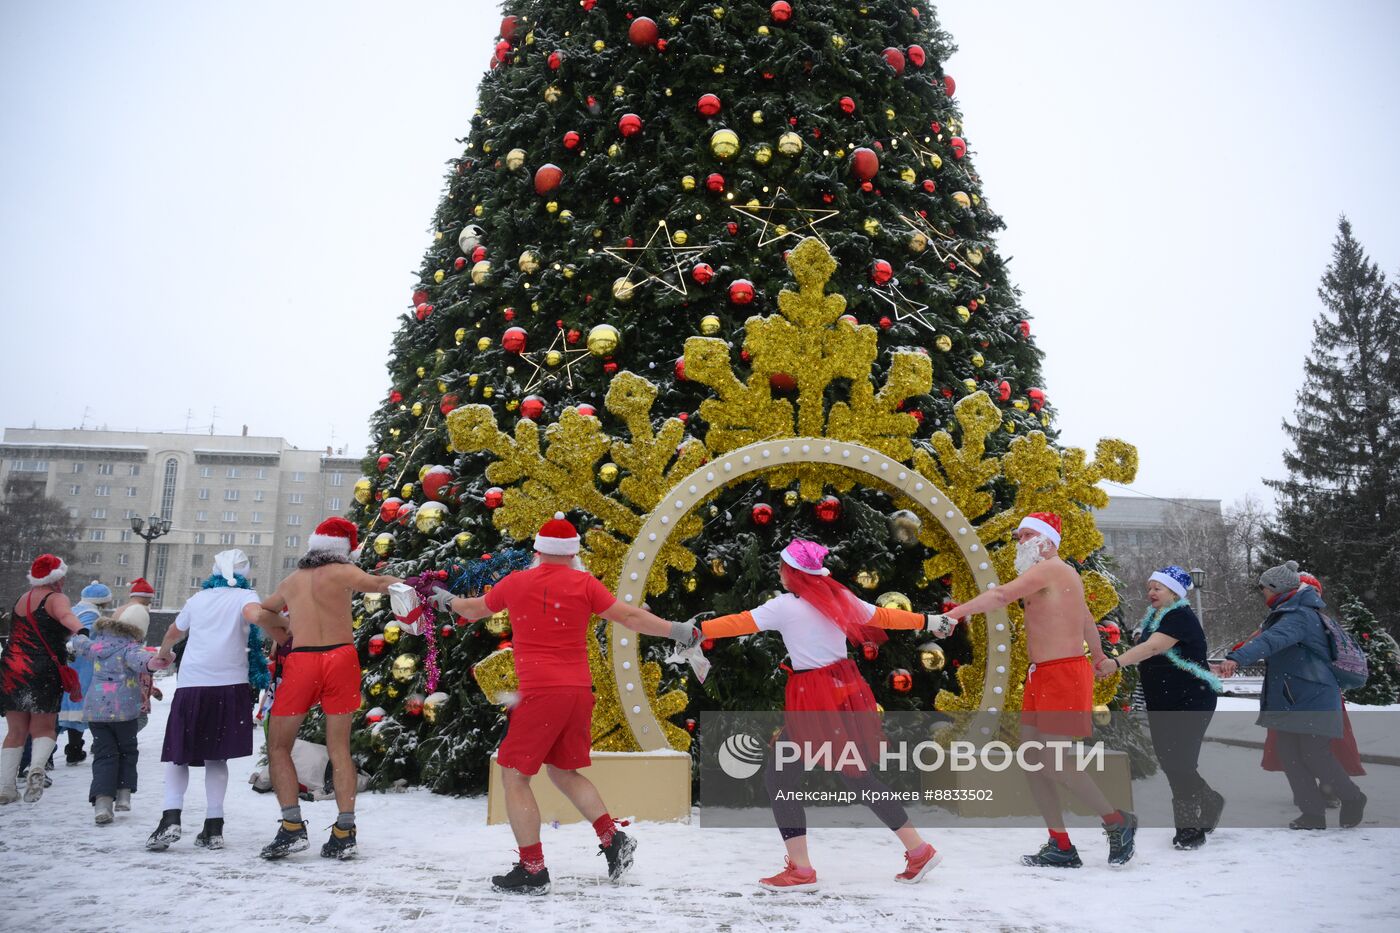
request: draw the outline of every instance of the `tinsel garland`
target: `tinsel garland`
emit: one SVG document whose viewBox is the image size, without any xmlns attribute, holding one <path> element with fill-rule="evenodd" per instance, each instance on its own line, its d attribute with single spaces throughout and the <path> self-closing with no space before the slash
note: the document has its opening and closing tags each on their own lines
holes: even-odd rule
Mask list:
<svg viewBox="0 0 1400 933">
<path fill-rule="evenodd" d="M 263 638 L 257 626 L 250 626 L 247 640 L 248 674 L 250 686 L 257 690 L 267 689 L 270 685 L 270 675 L 268 669 L 268 660 L 265 650 Z M 250 581 L 244 576 L 236 574 L 232 583 L 220 573 L 213 573 L 203 582 L 200 589 L 206 590 L 224 587 L 243 589 L 251 589 Z"/>
<path fill-rule="evenodd" d="M 1181 656 L 1177 648 L 1174 646 L 1162 654 L 1175 666 L 1179 669 L 1193 675 L 1207 684 L 1217 693 L 1223 692 L 1223 683 L 1208 670 Z M 1143 618 L 1139 644 L 1145 642 L 1157 629 L 1165 615 L 1179 608 L 1190 608 L 1190 602 L 1183 598 L 1179 598 L 1171 604 L 1158 610 L 1148 609 Z"/>
</svg>

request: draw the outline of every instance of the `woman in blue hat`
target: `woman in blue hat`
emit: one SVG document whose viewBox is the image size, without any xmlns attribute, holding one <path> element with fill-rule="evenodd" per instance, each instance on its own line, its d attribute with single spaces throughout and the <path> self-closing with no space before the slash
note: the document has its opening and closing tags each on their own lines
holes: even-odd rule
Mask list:
<svg viewBox="0 0 1400 933">
<path fill-rule="evenodd" d="M 65 761 L 70 766 L 81 764 L 88 756 L 83 746 L 87 723 L 83 699 L 75 701 L 65 694 L 61 703 L 58 726 L 67 732 L 67 742 L 65 748 Z M 112 591 L 99 581 L 94 581 L 80 591 L 80 601 L 71 608 L 83 627 L 77 634 L 91 635 L 94 626 L 112 600 Z M 94 665 L 91 659 L 79 656 L 70 663 L 77 672 L 83 694 L 87 695 L 94 673 Z"/>
</svg>

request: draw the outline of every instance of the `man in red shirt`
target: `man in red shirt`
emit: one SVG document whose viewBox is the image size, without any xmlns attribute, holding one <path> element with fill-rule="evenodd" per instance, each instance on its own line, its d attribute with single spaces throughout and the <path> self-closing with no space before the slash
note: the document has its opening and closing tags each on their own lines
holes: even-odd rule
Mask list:
<svg viewBox="0 0 1400 933">
<path fill-rule="evenodd" d="M 641 633 L 670 638 L 687 647 L 699 637 L 693 625 L 666 621 L 641 608 L 623 604 L 583 567 L 577 557 L 580 541 L 576 528 L 559 513 L 543 525 L 535 539 L 536 565 L 507 575 L 481 598 L 461 598 L 439 588 L 435 603 L 467 619 L 479 619 L 504 609 L 509 611 L 520 698 L 510 711 L 508 729 L 498 751 L 509 821 L 519 847 L 520 860 L 509 873 L 491 879 L 496 890 L 509 893 L 545 894 L 550 884 L 540 841 L 540 812 L 529 783 L 543 763 L 552 781 L 593 825 L 614 882 L 630 867 L 637 841 L 617 829 L 595 786 L 577 771 L 591 763 L 591 722 L 594 700 L 585 639 L 590 636 L 590 620 L 595 615 Z"/>
</svg>

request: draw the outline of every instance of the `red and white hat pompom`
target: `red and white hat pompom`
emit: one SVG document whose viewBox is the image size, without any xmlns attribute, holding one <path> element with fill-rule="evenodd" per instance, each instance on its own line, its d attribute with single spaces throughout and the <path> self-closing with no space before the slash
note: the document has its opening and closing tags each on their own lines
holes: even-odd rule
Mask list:
<svg viewBox="0 0 1400 933">
<path fill-rule="evenodd" d="M 555 556 L 569 556 L 578 554 L 580 547 L 580 538 L 574 525 L 566 519 L 563 512 L 556 512 L 553 518 L 541 527 L 534 540 L 534 547 L 537 552 Z"/>
<path fill-rule="evenodd" d="M 334 516 L 326 519 L 317 526 L 314 532 L 308 539 L 308 551 L 327 551 L 349 557 L 358 547 L 358 530 L 355 524 L 343 518 Z"/>
<path fill-rule="evenodd" d="M 30 586 L 42 586 L 55 583 L 65 577 L 68 571 L 66 563 L 60 558 L 52 554 L 42 554 L 33 561 L 27 578 Z"/>
</svg>

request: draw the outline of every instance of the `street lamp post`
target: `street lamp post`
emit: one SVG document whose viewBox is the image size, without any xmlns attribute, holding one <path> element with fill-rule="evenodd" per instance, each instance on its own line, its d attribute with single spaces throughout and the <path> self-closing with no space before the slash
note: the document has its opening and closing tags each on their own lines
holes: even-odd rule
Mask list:
<svg viewBox="0 0 1400 933">
<path fill-rule="evenodd" d="M 1208 574 L 1204 569 L 1197 567 L 1189 571 L 1197 597 L 1197 611 L 1198 617 L 1203 630 L 1205 626 L 1204 597 L 1204 585 Z"/>
<path fill-rule="evenodd" d="M 131 522 L 132 530 L 146 542 L 143 563 L 142 577 L 145 578 L 148 572 L 152 541 L 169 533 L 171 529 L 171 521 L 153 515 L 144 520 L 138 517 L 132 517 Z"/>
</svg>

